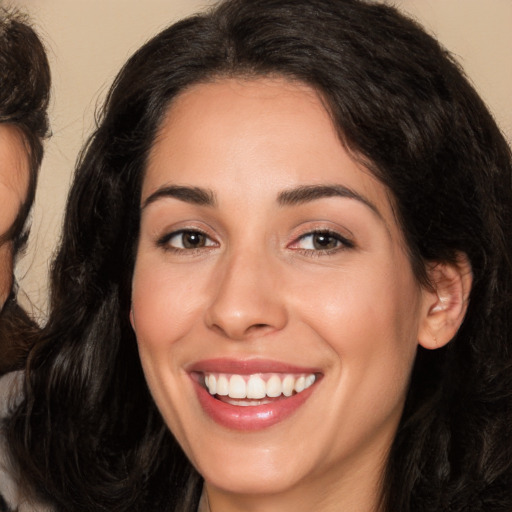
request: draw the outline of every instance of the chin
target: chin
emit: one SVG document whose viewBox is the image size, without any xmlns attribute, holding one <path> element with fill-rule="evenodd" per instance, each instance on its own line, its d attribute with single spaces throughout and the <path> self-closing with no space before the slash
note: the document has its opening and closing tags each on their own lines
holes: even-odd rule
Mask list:
<svg viewBox="0 0 512 512">
<path fill-rule="evenodd" d="M 300 480 L 296 475 L 290 475 L 281 468 L 264 468 L 258 467 L 258 469 L 250 468 L 241 469 L 233 467 L 233 471 L 216 471 L 203 473 L 208 484 L 221 490 L 226 493 L 230 493 L 240 495 L 271 495 L 282 494 L 296 486 Z"/>
<path fill-rule="evenodd" d="M 208 484 L 220 489 L 224 492 L 243 495 L 256 494 L 277 494 L 285 492 L 297 485 L 305 478 L 308 464 L 306 460 L 298 461 L 289 454 L 283 454 L 281 450 L 273 450 L 269 447 L 254 446 L 250 447 L 228 446 L 224 445 L 222 449 L 207 453 L 203 453 L 197 460 L 195 466 Z M 220 459 L 223 464 L 218 464 Z"/>
</svg>

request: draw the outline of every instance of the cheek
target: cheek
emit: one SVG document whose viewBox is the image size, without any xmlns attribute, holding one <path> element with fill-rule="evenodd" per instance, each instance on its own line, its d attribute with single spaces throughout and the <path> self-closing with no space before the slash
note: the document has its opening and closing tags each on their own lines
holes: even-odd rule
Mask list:
<svg viewBox="0 0 512 512">
<path fill-rule="evenodd" d="M 136 266 L 134 274 L 132 289 L 132 321 L 139 340 L 155 346 L 162 345 L 177 339 L 184 335 L 200 300 L 201 294 L 201 289 L 193 274 L 185 273 L 177 275 L 170 272 L 161 265 L 142 259 Z"/>
<path fill-rule="evenodd" d="M 421 294 L 412 276 L 400 276 L 389 273 L 380 267 L 381 272 L 367 270 L 361 273 L 339 274 L 336 279 L 326 280 L 299 306 L 302 312 L 302 322 L 330 352 L 331 370 L 327 375 L 331 407 L 323 413 L 325 425 L 334 425 L 331 446 L 333 455 L 348 450 L 347 446 L 357 447 L 363 441 L 385 432 L 394 432 L 400 417 L 408 386 L 410 374 L 416 353 Z M 332 456 L 325 452 L 326 459 Z"/>
<path fill-rule="evenodd" d="M 196 307 L 194 303 L 196 295 L 193 278 L 187 282 L 179 281 L 159 264 L 144 256 L 137 259 L 132 286 L 132 305 L 130 319 L 136 335 L 142 367 L 151 393 L 168 426 L 181 440 L 184 429 L 180 421 L 179 411 L 187 410 L 186 404 L 192 399 L 183 395 L 181 381 L 188 378 L 180 366 L 180 352 L 186 344 L 180 342 L 194 325 L 193 312 Z"/>
<path fill-rule="evenodd" d="M 385 267 L 381 265 L 350 272 L 341 271 L 322 281 L 317 280 L 294 293 L 294 297 L 308 297 L 295 307 L 302 312 L 302 321 L 324 341 L 340 364 L 342 376 L 344 371 L 349 371 L 366 384 L 368 379 L 375 383 L 388 384 L 394 387 L 407 380 L 416 353 L 418 330 L 421 311 L 421 292 L 412 275 L 406 269 L 402 274 L 392 270 L 394 265 Z"/>
</svg>

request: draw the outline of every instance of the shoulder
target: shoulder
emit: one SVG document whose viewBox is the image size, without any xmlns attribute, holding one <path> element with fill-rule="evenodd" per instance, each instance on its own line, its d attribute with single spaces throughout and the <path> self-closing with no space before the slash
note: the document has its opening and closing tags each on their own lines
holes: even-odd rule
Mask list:
<svg viewBox="0 0 512 512">
<path fill-rule="evenodd" d="M 15 468 L 9 457 L 4 432 L 4 424 L 15 407 L 19 404 L 23 397 L 23 388 L 24 372 L 13 372 L 0 377 L 0 511 L 13 512 L 51 512 L 51 508 L 41 504 L 30 502 L 23 496 L 17 484 L 17 476 Z"/>
</svg>

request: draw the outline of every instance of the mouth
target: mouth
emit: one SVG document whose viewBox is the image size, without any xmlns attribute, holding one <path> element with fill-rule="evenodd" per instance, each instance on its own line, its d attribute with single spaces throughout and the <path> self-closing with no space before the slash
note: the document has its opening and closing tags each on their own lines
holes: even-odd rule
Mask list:
<svg viewBox="0 0 512 512">
<path fill-rule="evenodd" d="M 287 398 L 302 392 L 314 384 L 316 377 L 315 373 L 303 374 L 280 374 L 276 373 L 266 374 L 253 374 L 249 375 L 233 374 L 207 373 L 201 376 L 205 389 L 214 397 L 226 403 L 238 406 L 253 406 L 264 405 L 282 397 Z"/>
<path fill-rule="evenodd" d="M 265 429 L 284 420 L 301 408 L 314 391 L 322 377 L 321 373 L 315 370 L 307 370 L 278 364 L 271 362 L 238 362 L 216 360 L 200 363 L 188 370 L 196 391 L 200 405 L 205 413 L 218 424 L 229 429 L 240 431 L 251 431 Z"/>
</svg>

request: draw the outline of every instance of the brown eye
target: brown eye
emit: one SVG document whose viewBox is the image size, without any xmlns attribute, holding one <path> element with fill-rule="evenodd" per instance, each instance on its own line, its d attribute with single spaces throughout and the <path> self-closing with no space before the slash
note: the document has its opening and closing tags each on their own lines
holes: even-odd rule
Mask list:
<svg viewBox="0 0 512 512">
<path fill-rule="evenodd" d="M 329 233 L 316 233 L 312 235 L 312 244 L 315 250 L 324 250 L 335 249 L 340 243 L 339 239 L 335 238 L 334 236 Z"/>
<path fill-rule="evenodd" d="M 336 252 L 339 250 L 354 248 L 354 243 L 336 232 L 328 231 L 314 231 L 303 235 L 295 242 L 293 243 L 292 248 L 301 250 L 312 253 L 320 253 Z"/>
<path fill-rule="evenodd" d="M 172 233 L 164 237 L 158 242 L 160 246 L 167 247 L 171 249 L 184 250 L 189 250 L 198 249 L 215 246 L 215 242 L 206 235 L 200 231 L 190 230 L 185 230 Z"/>
<path fill-rule="evenodd" d="M 182 244 L 183 248 L 187 249 L 191 249 L 198 248 L 206 246 L 206 237 L 204 234 L 197 232 L 183 232 L 181 236 L 182 236 Z"/>
</svg>

